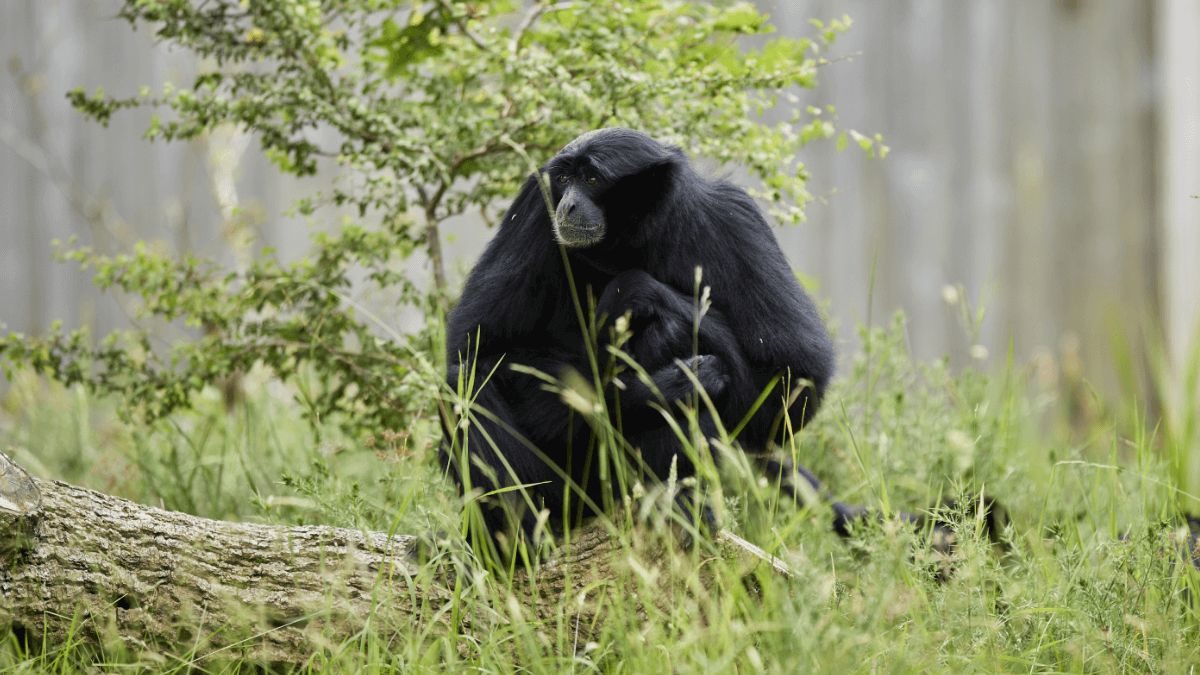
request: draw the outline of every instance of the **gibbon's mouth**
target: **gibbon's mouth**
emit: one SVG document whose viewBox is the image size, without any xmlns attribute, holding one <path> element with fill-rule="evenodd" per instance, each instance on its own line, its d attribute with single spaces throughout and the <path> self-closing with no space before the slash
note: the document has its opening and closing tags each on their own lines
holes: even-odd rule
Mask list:
<svg viewBox="0 0 1200 675">
<path fill-rule="evenodd" d="M 558 222 L 554 228 L 555 238 L 561 244 L 569 248 L 581 248 L 593 245 L 600 242 L 603 238 L 605 227 L 601 224 L 580 224 L 564 222 Z"/>
</svg>

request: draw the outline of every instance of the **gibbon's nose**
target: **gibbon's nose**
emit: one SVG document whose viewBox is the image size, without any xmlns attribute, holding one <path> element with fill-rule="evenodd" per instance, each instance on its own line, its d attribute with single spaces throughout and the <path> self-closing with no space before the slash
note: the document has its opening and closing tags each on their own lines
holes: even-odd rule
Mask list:
<svg viewBox="0 0 1200 675">
<path fill-rule="evenodd" d="M 570 200 L 565 205 L 565 215 L 572 215 L 577 205 L 575 200 Z"/>
</svg>

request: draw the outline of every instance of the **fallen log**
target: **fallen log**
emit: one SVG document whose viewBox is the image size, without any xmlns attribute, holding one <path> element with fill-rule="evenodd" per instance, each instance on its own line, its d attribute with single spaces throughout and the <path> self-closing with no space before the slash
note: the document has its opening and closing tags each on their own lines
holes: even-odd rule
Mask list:
<svg viewBox="0 0 1200 675">
<path fill-rule="evenodd" d="M 414 630 L 433 616 L 446 623 L 454 613 L 437 611 L 453 602 L 454 576 L 417 564 L 417 537 L 322 526 L 277 526 L 217 521 L 146 506 L 65 483 L 34 478 L 0 452 L 0 637 L 6 630 L 27 643 L 51 648 L 69 641 L 118 646 L 139 653 L 172 652 L 191 643 L 198 658 L 219 654 L 262 662 L 302 663 L 325 646 L 336 645 L 371 625 L 374 630 Z M 536 620 L 561 617 L 561 597 L 579 597 L 617 579 L 630 552 L 599 523 L 577 530 L 572 542 L 539 566 L 534 578 L 514 582 L 519 606 Z M 788 568 L 774 558 L 725 531 L 719 537 L 726 552 L 786 575 Z M 471 630 L 472 623 L 498 620 L 493 617 L 458 617 L 453 630 Z M 581 606 L 575 620 L 583 625 L 595 619 Z"/>
</svg>

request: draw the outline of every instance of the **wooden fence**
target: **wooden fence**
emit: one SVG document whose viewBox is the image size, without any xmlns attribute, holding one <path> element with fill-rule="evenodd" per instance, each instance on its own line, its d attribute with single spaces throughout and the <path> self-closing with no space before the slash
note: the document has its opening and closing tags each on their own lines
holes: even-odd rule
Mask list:
<svg viewBox="0 0 1200 675">
<path fill-rule="evenodd" d="M 804 34 L 809 17 L 853 16 L 854 28 L 836 47 L 841 58 L 824 69 L 824 83 L 805 102 L 836 104 L 843 126 L 884 135 L 892 154 L 882 162 L 820 144 L 805 153 L 817 197 L 806 224 L 778 232 L 786 251 L 830 306 L 849 352 L 856 324 L 884 322 L 898 308 L 908 313 L 912 349 L 923 358 L 948 354 L 960 362 L 989 351 L 992 363 L 1013 349 L 1020 360 L 1074 346 L 1102 388 L 1120 387 L 1114 353 L 1141 354 L 1147 341 L 1166 333 L 1181 354 L 1200 312 L 1200 199 L 1199 133 L 1200 3 L 1190 0 L 1115 2 L 1100 0 L 778 0 L 762 3 L 785 34 Z M 62 93 L 75 86 L 130 93 L 140 84 L 186 79 L 193 67 L 185 54 L 170 52 L 115 18 L 115 1 L 9 0 L 0 5 L 0 55 L 8 66 L 0 90 L 0 323 L 19 330 L 42 330 L 54 318 L 107 330 L 128 321 L 120 305 L 93 292 L 85 275 L 50 263 L 50 240 L 75 234 L 102 247 L 121 247 L 140 237 L 234 261 L 237 239 L 251 226 L 262 240 L 292 255 L 304 251 L 308 224 L 282 214 L 292 198 L 312 188 L 276 175 L 258 154 L 254 141 L 231 134 L 184 146 L 139 141 L 145 117 L 120 116 L 105 130 L 70 110 Z M 982 299 L 987 313 L 977 336 L 970 336 L 947 303 L 947 288 L 959 285 L 973 303 Z M 466 219 L 452 227 L 464 267 L 490 233 Z"/>
</svg>

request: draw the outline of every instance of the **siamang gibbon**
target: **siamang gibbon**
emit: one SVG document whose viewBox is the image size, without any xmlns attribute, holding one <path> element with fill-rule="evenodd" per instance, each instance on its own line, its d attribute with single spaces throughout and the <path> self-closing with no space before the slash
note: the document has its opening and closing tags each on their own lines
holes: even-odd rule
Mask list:
<svg viewBox="0 0 1200 675">
<path fill-rule="evenodd" d="M 464 399 L 447 421 L 442 457 L 460 485 L 481 491 L 485 526 L 493 536 L 509 532 L 528 537 L 537 529 L 539 513 L 548 513 L 551 530 L 603 508 L 606 492 L 615 489 L 596 459 L 597 428 L 564 405 L 562 393 L 536 374 L 558 378 L 571 371 L 587 374 L 600 371 L 618 321 L 629 338 L 618 346 L 640 367 L 600 381 L 608 415 L 618 419 L 621 436 L 641 475 L 689 477 L 694 468 L 679 435 L 678 403 L 693 400 L 693 423 L 707 438 L 716 435 L 719 422 L 738 430 L 736 441 L 794 496 L 822 491 L 813 474 L 766 452 L 786 434 L 800 429 L 816 412 L 834 370 L 835 350 L 818 310 L 797 281 L 760 209 L 741 187 L 699 175 L 681 150 L 629 129 L 611 128 L 588 132 L 568 144 L 525 183 L 469 277 L 459 303 L 449 315 L 447 333 L 448 382 Z M 866 510 L 833 501 L 834 528 L 843 535 Z M 712 513 L 700 503 L 698 512 L 708 521 Z M 709 400 L 699 403 L 697 384 Z"/>
</svg>

